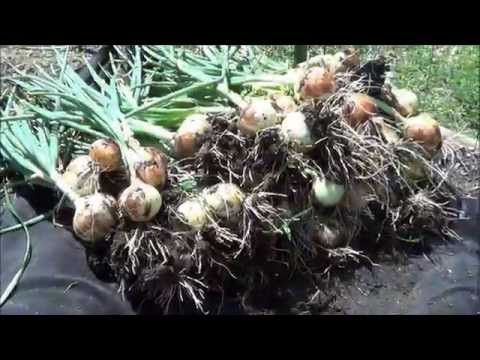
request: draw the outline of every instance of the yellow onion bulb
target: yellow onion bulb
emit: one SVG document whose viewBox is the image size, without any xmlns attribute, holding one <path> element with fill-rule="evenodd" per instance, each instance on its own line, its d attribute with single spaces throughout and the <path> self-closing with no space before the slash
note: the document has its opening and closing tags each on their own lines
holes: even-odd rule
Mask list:
<svg viewBox="0 0 480 360">
<path fill-rule="evenodd" d="M 168 174 L 167 171 L 167 160 L 164 154 L 158 149 L 154 147 L 143 147 L 140 149 L 140 153 L 142 160 L 136 164 L 136 172 L 138 177 L 145 183 L 153 186 L 160 190 L 163 189 L 167 181 Z"/>
<path fill-rule="evenodd" d="M 99 179 L 98 174 L 94 170 L 92 159 L 87 155 L 80 155 L 70 162 L 62 175 L 64 181 L 74 192 L 80 196 L 84 196 L 94 194 L 97 188 Z"/>
<path fill-rule="evenodd" d="M 149 221 L 155 217 L 159 211 L 162 205 L 162 199 L 161 195 L 157 189 L 151 185 L 147 184 L 137 179 L 132 182 L 133 183 L 122 192 L 119 198 L 119 205 L 121 212 L 127 216 L 131 220 L 135 222 L 144 222 Z"/>
<path fill-rule="evenodd" d="M 328 180 L 324 178 L 316 177 L 313 183 L 312 189 L 312 193 L 314 201 L 321 205 L 325 207 L 332 207 L 337 205 L 343 199 L 345 192 L 345 186 L 336 183 Z"/>
<path fill-rule="evenodd" d="M 416 94 L 411 91 L 406 89 L 402 89 L 392 88 L 392 93 L 395 97 L 396 101 L 396 109 L 402 116 L 406 117 L 411 116 L 416 114 L 418 109 L 418 98 Z"/>
<path fill-rule="evenodd" d="M 343 114 L 349 125 L 355 128 L 356 127 L 366 122 L 374 115 L 378 112 L 378 110 L 374 100 L 369 96 L 365 94 L 357 93 L 353 94 L 347 98 L 342 108 Z"/>
<path fill-rule="evenodd" d="M 122 157 L 121 153 L 120 148 L 112 139 L 99 139 L 92 143 L 90 147 L 89 155 L 92 160 L 98 165 L 101 171 L 110 172 L 119 170 L 122 164 Z"/>
<path fill-rule="evenodd" d="M 113 230 L 117 222 L 117 204 L 115 200 L 112 196 L 100 193 L 94 193 L 96 194 L 80 197 L 75 203 L 75 213 L 73 219 L 73 228 L 76 235 L 81 239 L 92 243 L 103 239 L 107 234 Z"/>
<path fill-rule="evenodd" d="M 296 103 L 293 98 L 293 97 L 286 95 L 273 95 L 273 100 L 276 106 L 279 108 L 282 113 L 289 113 L 294 112 L 296 111 L 298 107 Z"/>
<path fill-rule="evenodd" d="M 222 183 L 206 189 L 203 191 L 202 196 L 208 210 L 214 214 L 222 218 L 227 218 L 234 217 L 239 214 L 242 209 L 243 202 L 245 199 L 245 195 L 237 185 L 230 183 Z"/>
<path fill-rule="evenodd" d="M 183 121 L 176 134 L 174 140 L 175 151 L 178 156 L 182 158 L 194 156 L 201 146 L 204 138 L 211 130 L 211 126 L 206 115 L 202 114 L 192 114 Z"/>
<path fill-rule="evenodd" d="M 200 230 L 205 227 L 208 223 L 207 209 L 202 202 L 198 199 L 190 199 L 185 201 L 179 205 L 176 211 L 177 215 L 182 223 L 196 230 Z"/>
<path fill-rule="evenodd" d="M 301 97 L 307 99 L 317 99 L 321 100 L 326 98 L 330 96 L 335 92 L 336 88 L 336 84 L 334 76 L 332 72 L 322 67 L 316 66 L 307 70 L 306 74 L 300 84 L 300 89 L 298 89 Z"/>
<path fill-rule="evenodd" d="M 304 151 L 308 149 L 313 143 L 313 142 L 310 130 L 307 125 L 305 115 L 301 112 L 291 112 L 286 116 L 281 125 L 281 129 L 282 133 L 286 139 L 296 147 L 298 151 Z"/>
<path fill-rule="evenodd" d="M 272 126 L 276 125 L 279 120 L 279 116 L 272 104 L 270 100 L 260 99 L 254 100 L 242 110 L 239 121 L 237 125 L 240 132 L 246 136 L 254 136 L 257 132 Z"/>
<path fill-rule="evenodd" d="M 439 123 L 428 113 L 422 113 L 422 114 L 406 119 L 404 130 L 404 134 L 405 138 L 412 140 L 421 144 L 429 156 L 433 156 L 442 146 L 442 136 Z"/>
</svg>

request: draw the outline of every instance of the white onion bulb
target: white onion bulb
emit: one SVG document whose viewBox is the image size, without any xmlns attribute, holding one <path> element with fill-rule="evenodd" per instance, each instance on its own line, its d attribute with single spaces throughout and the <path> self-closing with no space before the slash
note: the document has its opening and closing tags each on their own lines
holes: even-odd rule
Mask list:
<svg viewBox="0 0 480 360">
<path fill-rule="evenodd" d="M 80 196 L 92 195 L 97 189 L 99 178 L 93 167 L 93 162 L 88 155 L 81 155 L 71 161 L 62 175 L 64 181 L 74 192 Z"/>
<path fill-rule="evenodd" d="M 202 114 L 192 114 L 185 119 L 177 131 L 174 140 L 175 146 L 175 150 L 178 156 L 183 157 L 191 157 L 196 153 L 201 146 L 202 140 L 207 133 L 211 131 L 211 124 L 207 120 L 207 116 Z"/>
<path fill-rule="evenodd" d="M 162 205 L 162 198 L 159 192 L 156 188 L 137 179 L 121 193 L 119 200 L 119 205 L 122 212 L 130 219 L 135 222 L 144 222 L 153 219 L 159 211 Z"/>
<path fill-rule="evenodd" d="M 312 190 L 313 197 L 316 202 L 323 206 L 328 207 L 332 207 L 338 204 L 342 199 L 345 193 L 345 187 L 343 186 L 327 180 L 324 178 L 316 177 L 313 183 Z"/>
<path fill-rule="evenodd" d="M 196 230 L 200 230 L 208 224 L 208 220 L 207 211 L 205 207 L 200 200 L 196 199 L 192 199 L 184 201 L 177 209 L 177 213 L 180 219 L 183 223 Z"/>
<path fill-rule="evenodd" d="M 397 101 L 397 109 L 402 116 L 406 117 L 411 116 L 416 114 L 418 110 L 418 99 L 417 95 L 413 92 L 407 89 L 402 89 L 392 88 L 392 93 L 395 97 Z"/>
<path fill-rule="evenodd" d="M 209 210 L 216 215 L 223 218 L 229 218 L 238 214 L 242 209 L 243 202 L 246 197 L 239 187 L 231 183 L 221 183 L 223 184 L 218 184 L 210 188 L 204 190 L 202 196 L 208 209 Z"/>
<path fill-rule="evenodd" d="M 116 201 L 112 196 L 99 193 L 79 198 L 75 203 L 75 212 L 73 220 L 73 228 L 76 235 L 85 241 L 94 242 L 103 239 L 114 227 L 117 221 L 116 210 Z"/>
<path fill-rule="evenodd" d="M 288 141 L 295 144 L 299 151 L 303 151 L 307 149 L 313 142 L 310 130 L 307 125 L 305 121 L 306 119 L 304 114 L 300 112 L 290 112 L 285 118 L 282 123 L 281 128 L 282 133 Z"/>
<path fill-rule="evenodd" d="M 254 136 L 257 132 L 277 124 L 279 117 L 270 100 L 254 100 L 242 111 L 238 125 L 240 132 L 246 136 Z"/>
</svg>

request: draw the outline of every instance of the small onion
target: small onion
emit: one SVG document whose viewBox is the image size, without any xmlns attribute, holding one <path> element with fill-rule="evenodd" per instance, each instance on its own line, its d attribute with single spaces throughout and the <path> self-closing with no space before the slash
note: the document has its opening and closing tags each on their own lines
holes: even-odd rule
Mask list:
<svg viewBox="0 0 480 360">
<path fill-rule="evenodd" d="M 247 107 L 242 110 L 238 124 L 238 128 L 243 135 L 248 136 L 254 136 L 259 131 L 275 125 L 278 121 L 279 117 L 270 100 L 259 99 L 257 100 L 253 100 Z"/>
<path fill-rule="evenodd" d="M 300 88 L 298 90 L 302 98 L 309 99 L 324 99 L 329 96 L 333 94 L 336 88 L 336 83 L 333 74 L 325 68 L 316 66 L 316 67 L 309 68 L 300 84 Z"/>
<path fill-rule="evenodd" d="M 402 116 L 406 117 L 411 116 L 416 114 L 418 109 L 418 98 L 416 94 L 411 91 L 406 89 L 402 89 L 392 88 L 392 93 L 395 97 L 396 101 L 396 108 Z"/>
<path fill-rule="evenodd" d="M 162 198 L 159 192 L 156 188 L 137 179 L 121 193 L 119 200 L 119 205 L 122 212 L 135 222 L 144 222 L 153 219 L 160 209 L 162 205 Z"/>
<path fill-rule="evenodd" d="M 355 127 L 368 121 L 373 115 L 377 113 L 377 107 L 373 99 L 369 96 L 365 94 L 357 93 L 347 98 L 343 106 L 343 114 L 350 126 Z"/>
<path fill-rule="evenodd" d="M 204 137 L 211 131 L 211 125 L 208 121 L 206 115 L 200 114 L 192 114 L 185 119 L 177 131 L 174 141 L 175 150 L 177 155 L 183 158 L 186 157 L 192 157 L 200 148 Z"/>
<path fill-rule="evenodd" d="M 288 141 L 292 143 L 296 146 L 299 151 L 303 151 L 313 144 L 310 130 L 307 125 L 305 121 L 305 115 L 300 112 L 290 112 L 285 118 L 282 123 L 281 128 L 282 133 Z"/>
<path fill-rule="evenodd" d="M 422 113 L 422 114 L 406 119 L 404 134 L 405 138 L 421 143 L 428 155 L 432 156 L 442 147 L 442 137 L 440 127 L 437 121 L 428 113 Z"/>
<path fill-rule="evenodd" d="M 76 235 L 85 241 L 94 242 L 102 239 L 111 231 L 117 222 L 116 209 L 116 201 L 112 196 L 99 193 L 94 194 L 79 198 L 75 203 L 75 213 L 73 219 L 73 228 Z"/>
<path fill-rule="evenodd" d="M 285 95 L 280 95 L 276 96 L 273 96 L 273 100 L 275 104 L 279 109 L 279 110 L 284 113 L 288 113 L 295 112 L 296 111 L 298 107 L 294 100 L 291 96 Z"/>
<path fill-rule="evenodd" d="M 90 147 L 89 155 L 92 160 L 99 166 L 101 170 L 107 172 L 114 171 L 118 170 L 121 166 L 122 162 L 122 158 L 120 149 L 118 145 L 113 140 L 109 139 L 99 139 L 92 143 Z"/>
<path fill-rule="evenodd" d="M 210 188 L 205 189 L 202 195 L 202 197 L 208 209 L 209 210 L 216 215 L 223 218 L 228 218 L 236 215 L 242 210 L 242 206 L 245 196 L 237 185 L 230 183 L 221 183 L 223 184 L 218 184 Z"/>
<path fill-rule="evenodd" d="M 93 160 L 87 155 L 81 155 L 71 161 L 62 175 L 64 181 L 74 192 L 80 196 L 84 196 L 93 194 L 96 191 L 99 179 L 93 168 Z"/>
<path fill-rule="evenodd" d="M 343 186 L 327 180 L 324 178 L 316 177 L 313 183 L 312 190 L 313 199 L 318 203 L 323 206 L 328 207 L 332 207 L 337 205 L 342 199 L 345 193 L 345 187 Z"/>
<path fill-rule="evenodd" d="M 208 220 L 207 211 L 205 207 L 200 200 L 196 199 L 192 199 L 184 201 L 177 209 L 177 213 L 180 219 L 183 223 L 196 230 L 200 230 L 208 224 Z"/>
<path fill-rule="evenodd" d="M 167 172 L 167 161 L 163 153 L 159 150 L 153 147 L 143 147 L 140 151 L 144 160 L 136 164 L 136 172 L 139 178 L 145 183 L 153 186 L 160 190 L 163 189 L 166 183 L 168 175 Z"/>
</svg>

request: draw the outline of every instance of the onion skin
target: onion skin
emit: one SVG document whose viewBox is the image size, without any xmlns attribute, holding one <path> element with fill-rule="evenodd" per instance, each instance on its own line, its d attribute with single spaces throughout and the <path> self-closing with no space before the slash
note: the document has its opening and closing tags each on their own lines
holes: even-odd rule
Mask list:
<svg viewBox="0 0 480 360">
<path fill-rule="evenodd" d="M 343 114 L 349 125 L 354 128 L 366 122 L 374 115 L 378 112 L 377 107 L 373 99 L 369 96 L 365 94 L 358 93 L 354 94 L 347 98 L 343 106 Z"/>
<path fill-rule="evenodd" d="M 78 196 L 84 196 L 94 194 L 97 189 L 99 179 L 93 168 L 93 160 L 87 155 L 81 155 L 71 161 L 62 175 L 64 181 Z"/>
<path fill-rule="evenodd" d="M 418 109 L 418 98 L 416 94 L 411 91 L 406 89 L 402 89 L 392 88 L 392 93 L 394 96 L 396 101 L 395 108 L 402 116 L 407 117 L 411 116 L 416 114 Z"/>
<path fill-rule="evenodd" d="M 192 114 L 185 119 L 177 131 L 174 140 L 175 153 L 181 158 L 192 157 L 199 149 L 205 136 L 211 131 L 211 126 L 207 119 L 207 116 L 202 114 Z"/>
<path fill-rule="evenodd" d="M 285 118 L 282 123 L 281 128 L 282 133 L 287 140 L 292 143 L 297 150 L 302 152 L 307 150 L 313 143 L 310 130 L 307 125 L 305 121 L 305 115 L 300 112 L 290 112 Z"/>
<path fill-rule="evenodd" d="M 101 171 L 110 172 L 119 170 L 122 164 L 122 158 L 119 146 L 111 139 L 99 139 L 92 143 L 90 147 L 89 155 L 92 160 L 100 167 Z"/>
<path fill-rule="evenodd" d="M 209 211 L 222 218 L 226 218 L 227 219 L 240 213 L 245 196 L 237 185 L 230 183 L 222 183 L 206 189 L 202 192 L 202 197 Z"/>
<path fill-rule="evenodd" d="M 200 200 L 196 199 L 187 200 L 180 205 L 177 209 L 177 213 L 180 219 L 183 223 L 196 230 L 200 230 L 205 227 L 208 223 L 207 211 L 205 207 Z"/>
<path fill-rule="evenodd" d="M 400 142 L 400 137 L 392 126 L 388 125 L 385 121 L 383 117 L 379 116 L 375 116 L 370 119 L 380 128 L 380 130 L 387 143 L 391 143 L 394 144 Z"/>
<path fill-rule="evenodd" d="M 117 221 L 117 217 L 116 212 L 117 208 L 117 204 L 115 200 L 112 196 L 99 193 L 83 197 L 75 202 L 75 214 L 73 220 L 73 228 L 76 235 L 83 240 L 93 243 L 102 239 L 113 229 Z"/>
<path fill-rule="evenodd" d="M 155 217 L 159 211 L 162 205 L 162 197 L 156 188 L 137 179 L 121 193 L 119 200 L 119 206 L 122 212 L 131 220 L 135 222 L 144 222 L 149 221 Z"/>
<path fill-rule="evenodd" d="M 240 118 L 237 125 L 238 128 L 241 133 L 246 136 L 255 136 L 257 132 L 277 124 L 279 117 L 270 100 L 254 100 L 241 111 Z"/>
<path fill-rule="evenodd" d="M 159 150 L 153 147 L 143 147 L 141 150 L 143 154 L 144 159 L 141 163 L 137 164 L 136 169 L 137 176 L 145 183 L 153 186 L 160 190 L 164 188 L 168 178 L 167 165 L 167 161 L 165 155 Z"/>
<path fill-rule="evenodd" d="M 298 107 L 294 100 L 291 96 L 285 95 L 280 95 L 276 96 L 273 96 L 273 99 L 274 103 L 282 113 L 286 114 L 291 113 L 297 111 Z"/>
<path fill-rule="evenodd" d="M 328 97 L 334 93 L 336 88 L 336 83 L 334 78 L 333 73 L 322 67 L 312 67 L 307 71 L 303 80 L 300 85 L 299 91 L 302 98 L 309 99 L 324 99 Z"/>
<path fill-rule="evenodd" d="M 442 147 L 442 136 L 440 127 L 437 121 L 428 113 L 422 113 L 420 115 L 406 119 L 404 130 L 404 135 L 406 139 L 412 140 L 421 144 L 429 156 L 432 157 Z"/>
</svg>

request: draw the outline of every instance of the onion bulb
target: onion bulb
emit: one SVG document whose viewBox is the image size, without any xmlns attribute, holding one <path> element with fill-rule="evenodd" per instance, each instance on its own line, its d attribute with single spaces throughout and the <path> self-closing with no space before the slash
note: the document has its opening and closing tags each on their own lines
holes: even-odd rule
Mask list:
<svg viewBox="0 0 480 360">
<path fill-rule="evenodd" d="M 260 99 L 254 100 L 242 110 L 238 124 L 238 128 L 243 135 L 248 136 L 254 136 L 257 132 L 269 127 L 275 126 L 279 119 L 279 117 L 270 100 Z"/>
<path fill-rule="evenodd" d="M 73 228 L 76 235 L 85 241 L 94 242 L 102 239 L 111 231 L 115 225 L 117 220 L 116 211 L 116 201 L 112 196 L 99 193 L 79 198 L 75 203 L 75 213 L 73 219 Z"/>
<path fill-rule="evenodd" d="M 145 183 L 153 186 L 160 190 L 165 186 L 167 179 L 167 161 L 164 155 L 161 151 L 156 148 L 152 147 L 144 147 L 140 149 L 143 160 L 136 164 L 136 172 L 138 177 Z"/>
<path fill-rule="evenodd" d="M 328 207 L 332 207 L 337 205 L 342 199 L 345 193 L 345 186 L 337 184 L 324 178 L 316 177 L 313 183 L 312 190 L 313 199 L 318 203 L 323 206 Z"/>
<path fill-rule="evenodd" d="M 300 112 L 290 112 L 285 118 L 282 123 L 281 128 L 282 133 L 288 141 L 292 143 L 296 146 L 299 151 L 303 151 L 313 144 L 310 130 L 307 125 L 305 121 L 305 115 Z"/>
<path fill-rule="evenodd" d="M 236 215 L 241 211 L 243 202 L 246 197 L 239 187 L 231 183 L 221 183 L 209 188 L 205 189 L 202 195 L 204 201 L 207 207 L 207 209 L 216 215 L 223 218 L 229 218 Z"/>
<path fill-rule="evenodd" d="M 211 131 L 211 125 L 207 120 L 207 116 L 203 114 L 192 114 L 183 121 L 176 134 L 174 140 L 175 151 L 177 155 L 183 158 L 186 157 L 192 157 L 199 149 L 205 136 Z"/>
<path fill-rule="evenodd" d="M 377 107 L 373 99 L 369 96 L 365 94 L 357 93 L 347 98 L 343 106 L 343 114 L 350 126 L 355 127 L 368 121 L 373 115 L 377 113 Z"/>
<path fill-rule="evenodd" d="M 144 222 L 153 219 L 160 209 L 162 205 L 162 198 L 158 190 L 154 187 L 152 185 L 146 184 L 138 179 L 135 179 L 130 186 L 125 189 L 120 196 L 119 201 L 119 206 L 122 212 L 130 219 L 135 222 Z"/>
<path fill-rule="evenodd" d="M 87 155 L 81 155 L 74 159 L 70 162 L 62 176 L 64 181 L 74 192 L 80 196 L 84 196 L 93 194 L 96 191 L 99 179 L 98 174 L 94 171 L 92 159 Z"/>
<path fill-rule="evenodd" d="M 285 95 L 274 95 L 272 97 L 275 104 L 278 107 L 282 113 L 289 113 L 294 112 L 296 111 L 298 107 L 294 100 L 291 96 Z"/>
<path fill-rule="evenodd" d="M 312 240 L 322 246 L 329 249 L 340 247 L 344 241 L 344 237 L 341 231 L 336 223 L 330 222 L 318 222 L 313 225 L 313 229 Z"/>
<path fill-rule="evenodd" d="M 387 143 L 397 143 L 400 141 L 400 137 L 397 133 L 394 127 L 391 126 L 386 123 L 384 118 L 380 116 L 376 116 L 372 117 L 372 122 L 373 122 L 379 127 L 381 132 Z"/>
<path fill-rule="evenodd" d="M 392 88 L 392 93 L 396 100 L 396 104 L 395 108 L 402 116 L 406 117 L 411 116 L 416 114 L 418 109 L 418 98 L 416 94 L 411 91 L 406 89 L 402 89 Z"/>
<path fill-rule="evenodd" d="M 207 212 L 206 208 L 200 200 L 196 199 L 193 199 L 184 201 L 177 209 L 177 213 L 181 222 L 196 230 L 201 230 L 208 223 L 208 219 Z"/>
<path fill-rule="evenodd" d="M 406 119 L 404 130 L 404 134 L 405 138 L 421 143 L 423 147 L 429 156 L 433 156 L 442 146 L 442 137 L 440 127 L 437 121 L 428 113 L 422 113 L 422 114 Z"/>
<path fill-rule="evenodd" d="M 120 149 L 118 145 L 113 140 L 109 139 L 99 139 L 91 144 L 89 154 L 91 159 L 100 167 L 101 171 L 109 172 L 118 170 L 121 166 L 122 162 L 122 158 Z"/>
<path fill-rule="evenodd" d="M 316 66 L 308 69 L 303 79 L 300 84 L 299 92 L 301 97 L 307 99 L 323 99 L 333 94 L 336 88 L 336 83 L 332 72 L 322 67 Z"/>
</svg>

